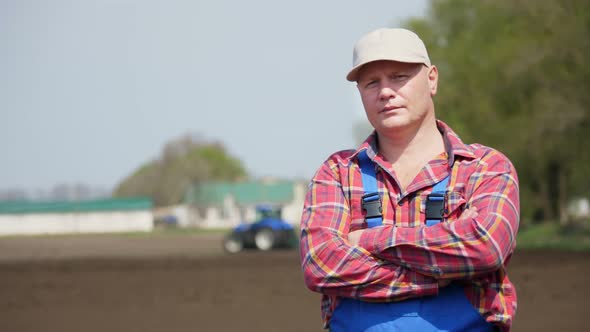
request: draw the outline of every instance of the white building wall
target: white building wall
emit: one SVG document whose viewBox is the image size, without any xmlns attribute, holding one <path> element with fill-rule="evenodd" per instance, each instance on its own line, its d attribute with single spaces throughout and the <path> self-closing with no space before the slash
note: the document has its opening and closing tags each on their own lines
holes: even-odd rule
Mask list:
<svg viewBox="0 0 590 332">
<path fill-rule="evenodd" d="M 179 227 L 188 227 L 193 226 L 189 223 L 191 223 L 191 212 L 188 206 L 184 204 L 180 204 L 174 205 L 164 207 L 160 207 L 154 208 L 153 213 L 156 220 L 163 218 L 170 215 L 176 217 Z"/>
<path fill-rule="evenodd" d="M 224 224 L 231 227 L 236 226 L 241 222 L 241 215 L 240 210 L 236 203 L 234 197 L 231 195 L 229 195 L 224 198 L 222 216 L 221 214 L 221 219 Z"/>
<path fill-rule="evenodd" d="M 189 215 L 190 213 L 187 206 L 182 204 L 180 205 L 175 205 L 173 208 L 173 213 L 177 218 L 180 227 L 188 227 L 190 222 Z"/>
<path fill-rule="evenodd" d="M 24 235 L 47 234 L 86 233 L 134 232 L 150 232 L 153 228 L 153 216 L 150 210 L 142 211 L 109 211 L 74 213 L 46 213 L 12 214 L 0 215 L 0 235 Z"/>
<path fill-rule="evenodd" d="M 293 200 L 288 204 L 284 205 L 282 213 L 283 218 L 288 222 L 294 225 L 300 225 L 303 208 L 307 187 L 301 183 L 297 183 L 294 187 L 294 193 Z"/>
<path fill-rule="evenodd" d="M 205 209 L 205 218 L 203 218 L 203 222 L 202 223 L 204 227 L 209 228 L 222 227 L 220 226 L 224 226 L 219 223 L 219 221 L 221 218 L 221 214 L 218 208 L 210 207 L 209 207 Z"/>
<path fill-rule="evenodd" d="M 256 218 L 256 205 L 239 207 L 232 196 L 228 195 L 224 199 L 222 207 L 216 207 L 212 206 L 205 208 L 199 208 L 204 210 L 199 211 L 199 209 L 186 206 L 187 216 L 187 222 L 181 222 L 180 225 L 186 227 L 221 228 L 228 228 L 237 226 L 242 222 L 253 222 Z M 307 187 L 304 183 L 299 183 L 294 186 L 294 195 L 292 201 L 283 205 L 282 218 L 297 227 L 300 223 Z"/>
</svg>

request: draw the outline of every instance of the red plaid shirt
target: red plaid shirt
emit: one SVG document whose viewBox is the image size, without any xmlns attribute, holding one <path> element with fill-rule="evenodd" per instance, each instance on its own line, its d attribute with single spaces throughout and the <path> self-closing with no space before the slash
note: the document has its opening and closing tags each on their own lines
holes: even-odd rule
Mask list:
<svg viewBox="0 0 590 332">
<path fill-rule="evenodd" d="M 507 277 L 506 267 L 515 248 L 515 241 L 519 220 L 519 199 L 517 174 L 511 162 L 496 150 L 477 144 L 465 145 L 447 125 L 438 120 L 438 126 L 443 135 L 447 152 L 430 161 L 403 192 L 400 188 L 391 165 L 377 151 L 373 134 L 358 149 L 337 152 L 327 159 L 312 179 L 305 203 L 301 225 L 301 256 L 305 282 L 312 291 L 322 293 L 322 314 L 326 328 L 341 296 L 368 301 L 395 301 L 438 294 L 438 280 L 454 280 L 464 285 L 467 298 L 487 321 L 498 326 L 504 331 L 509 331 L 516 308 L 516 295 L 514 287 Z M 367 229 L 360 239 L 359 246 L 351 246 L 347 239 L 349 232 L 367 228 L 360 202 L 364 192 L 360 170 L 356 156 L 363 148 L 378 167 L 376 175 L 382 202 L 383 226 Z M 425 227 L 425 200 L 435 184 L 451 174 L 446 197 L 445 222 L 429 227 Z M 478 212 L 477 218 L 459 219 L 463 210 L 472 205 Z"/>
</svg>

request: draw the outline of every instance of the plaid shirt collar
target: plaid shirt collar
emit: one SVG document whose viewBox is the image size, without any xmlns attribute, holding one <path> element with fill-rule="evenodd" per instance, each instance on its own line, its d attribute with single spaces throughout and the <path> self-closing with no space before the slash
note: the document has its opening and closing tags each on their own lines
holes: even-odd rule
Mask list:
<svg viewBox="0 0 590 332">
<path fill-rule="evenodd" d="M 438 119 L 437 122 L 437 126 L 440 132 L 442 133 L 446 151 L 449 158 L 449 164 L 451 167 L 457 157 L 462 157 L 468 159 L 472 159 L 476 158 L 472 147 L 463 143 L 456 133 L 446 124 Z M 371 134 L 349 158 L 351 160 L 355 158 L 363 150 L 367 150 L 367 155 L 373 160 L 377 154 L 378 150 L 377 145 L 377 135 L 375 130 Z"/>
</svg>

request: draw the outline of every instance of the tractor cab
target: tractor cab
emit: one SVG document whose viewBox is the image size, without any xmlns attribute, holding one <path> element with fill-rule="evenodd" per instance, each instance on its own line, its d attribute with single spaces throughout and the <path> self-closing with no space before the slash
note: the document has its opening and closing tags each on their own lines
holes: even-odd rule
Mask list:
<svg viewBox="0 0 590 332">
<path fill-rule="evenodd" d="M 256 220 L 252 223 L 243 223 L 236 227 L 224 238 L 223 243 L 224 248 L 227 252 L 234 253 L 238 252 L 245 248 L 252 248 L 265 251 L 277 248 L 286 248 L 293 247 L 296 242 L 294 227 L 289 223 L 282 219 L 282 209 L 280 206 L 264 204 L 256 206 Z"/>
<path fill-rule="evenodd" d="M 269 218 L 276 219 L 281 219 L 282 215 L 282 207 L 280 206 L 271 205 L 265 204 L 267 205 L 257 205 L 256 208 L 256 213 L 257 217 L 256 220 L 260 220 Z"/>
</svg>

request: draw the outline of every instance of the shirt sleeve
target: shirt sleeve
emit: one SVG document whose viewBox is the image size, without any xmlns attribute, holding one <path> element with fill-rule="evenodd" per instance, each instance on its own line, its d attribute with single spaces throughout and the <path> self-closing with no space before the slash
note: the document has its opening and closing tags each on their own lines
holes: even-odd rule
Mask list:
<svg viewBox="0 0 590 332">
<path fill-rule="evenodd" d="M 415 272 L 405 267 L 376 258 L 363 248 L 350 245 L 347 240 L 351 220 L 349 205 L 342 189 L 335 163 L 328 160 L 316 174 L 312 180 L 307 195 L 301 222 L 300 252 L 305 283 L 309 289 L 326 295 L 356 298 L 371 301 L 401 300 L 407 298 L 438 294 L 438 283 L 436 279 Z"/>
<path fill-rule="evenodd" d="M 450 222 L 443 222 L 430 227 L 397 227 L 390 225 L 366 230 L 361 236 L 359 245 L 377 257 L 427 275 L 441 279 L 468 279 L 487 274 L 500 268 L 515 249 L 517 231 L 519 222 L 519 196 L 517 175 L 513 166 L 506 157 L 497 153 L 490 158 L 482 159 L 477 170 L 470 176 L 469 185 L 473 188 L 467 205 L 477 208 L 477 218 L 458 219 Z"/>
</svg>

